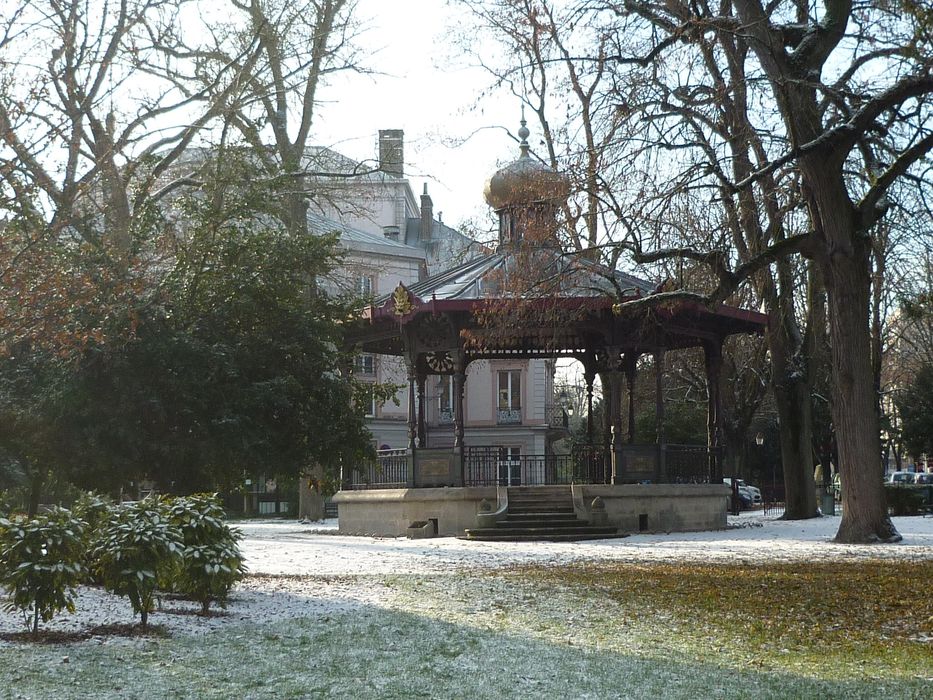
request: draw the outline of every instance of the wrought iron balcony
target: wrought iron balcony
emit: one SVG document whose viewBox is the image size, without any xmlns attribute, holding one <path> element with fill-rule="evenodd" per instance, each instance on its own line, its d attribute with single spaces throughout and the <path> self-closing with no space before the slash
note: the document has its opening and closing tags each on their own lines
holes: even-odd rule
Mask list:
<svg viewBox="0 0 933 700">
<path fill-rule="evenodd" d="M 562 406 L 558 404 L 546 404 L 545 410 L 548 421 L 548 425 L 552 428 L 569 428 L 570 420 L 570 413 Z"/>
<path fill-rule="evenodd" d="M 497 424 L 502 425 L 507 425 L 522 424 L 522 412 L 520 408 L 514 409 L 500 409 L 497 410 Z"/>
</svg>

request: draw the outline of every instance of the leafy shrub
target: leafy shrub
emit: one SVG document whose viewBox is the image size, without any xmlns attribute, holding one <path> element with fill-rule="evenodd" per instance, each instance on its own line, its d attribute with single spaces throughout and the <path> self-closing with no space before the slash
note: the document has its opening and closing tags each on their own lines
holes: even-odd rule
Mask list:
<svg viewBox="0 0 933 700">
<path fill-rule="evenodd" d="M 84 560 L 85 543 L 83 537 L 86 524 L 67 510 L 58 508 L 32 519 L 20 518 L 0 519 L 0 584 L 13 596 L 6 610 L 21 610 L 34 635 L 38 633 L 39 620 L 46 622 L 63 609 L 74 612 L 74 589 L 80 583 L 85 571 Z"/>
<path fill-rule="evenodd" d="M 228 526 L 224 519 L 224 512 L 216 495 L 198 494 L 192 496 L 175 498 L 168 505 L 169 516 L 173 525 L 180 531 L 184 546 L 182 559 L 175 565 L 171 582 L 173 589 L 199 602 L 202 608 L 202 614 L 207 614 L 211 601 L 217 601 L 224 607 L 230 588 L 246 574 L 242 556 L 237 543 L 241 536 L 239 531 Z"/>
<path fill-rule="evenodd" d="M 85 492 L 77 499 L 72 509 L 74 515 L 86 523 L 84 538 L 85 539 L 84 562 L 91 582 L 98 584 L 103 583 L 96 575 L 92 547 L 98 536 L 101 529 L 108 523 L 114 504 L 108 497 L 91 492 Z"/>
<path fill-rule="evenodd" d="M 886 484 L 885 489 L 887 505 L 891 513 L 895 516 L 915 515 L 919 513 L 920 506 L 924 503 L 924 493 L 922 489 L 910 485 Z"/>
<path fill-rule="evenodd" d="M 72 509 L 73 513 L 87 524 L 87 534 L 92 535 L 109 521 L 110 515 L 114 505 L 112 500 L 105 496 L 92 492 L 84 492 L 76 501 Z"/>
<path fill-rule="evenodd" d="M 11 513 L 13 509 L 13 499 L 8 491 L 0 489 L 0 517 Z"/>
<path fill-rule="evenodd" d="M 147 628 L 156 584 L 182 555 L 182 540 L 177 528 L 169 521 L 166 505 L 155 496 L 140 501 L 121 505 L 111 510 L 108 520 L 99 531 L 92 550 L 95 571 L 107 590 L 129 598 L 135 613 L 140 614 L 142 629 Z"/>
</svg>

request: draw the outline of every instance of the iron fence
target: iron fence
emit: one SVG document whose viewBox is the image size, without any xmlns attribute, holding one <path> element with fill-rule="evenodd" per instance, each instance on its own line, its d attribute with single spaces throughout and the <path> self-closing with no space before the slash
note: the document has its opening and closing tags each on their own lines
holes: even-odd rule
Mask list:
<svg viewBox="0 0 933 700">
<path fill-rule="evenodd" d="M 783 515 L 785 508 L 785 489 L 783 484 L 772 484 L 771 486 L 763 485 L 760 489 L 762 493 L 762 507 L 764 515 L 773 516 L 778 516 Z"/>
<path fill-rule="evenodd" d="M 666 483 L 685 484 L 711 483 L 715 481 L 722 454 L 721 448 L 710 448 L 704 445 L 667 444 L 663 446 Z"/>
<path fill-rule="evenodd" d="M 468 447 L 465 456 L 465 478 L 467 486 L 561 485 L 575 483 L 608 483 L 611 475 L 611 465 L 608 450 L 601 447 L 585 447 L 576 449 L 570 454 L 532 455 L 515 455 L 499 447 Z"/>
<path fill-rule="evenodd" d="M 409 485 L 409 460 L 407 450 L 403 449 L 391 449 L 387 450 L 378 450 L 375 459 L 357 466 L 352 470 L 349 485 L 350 489 L 404 488 Z"/>
<path fill-rule="evenodd" d="M 464 486 L 494 486 L 588 484 L 607 484 L 612 482 L 612 452 L 602 445 L 576 446 L 570 454 L 522 455 L 498 446 L 473 446 L 466 449 L 464 459 Z M 720 450 L 711 450 L 705 446 L 668 444 L 663 446 L 664 468 L 659 468 L 657 445 L 626 445 L 621 451 L 623 469 L 618 476 L 621 484 L 630 482 L 692 484 L 711 483 L 711 476 L 721 455 Z M 352 489 L 402 488 L 410 486 L 409 455 L 405 449 L 379 450 L 375 459 L 360 465 L 352 471 L 347 486 Z"/>
</svg>

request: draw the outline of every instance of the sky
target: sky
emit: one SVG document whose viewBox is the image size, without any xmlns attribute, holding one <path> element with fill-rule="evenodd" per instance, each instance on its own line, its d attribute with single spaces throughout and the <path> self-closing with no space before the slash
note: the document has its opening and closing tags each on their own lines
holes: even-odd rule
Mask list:
<svg viewBox="0 0 933 700">
<path fill-rule="evenodd" d="M 482 196 L 484 183 L 500 166 L 517 158 L 518 148 L 505 129 L 518 130 L 521 106 L 515 97 L 484 101 L 478 109 L 474 109 L 479 92 L 492 82 L 481 69 L 468 67 L 462 57 L 452 63 L 448 30 L 458 23 L 461 11 L 442 0 L 359 0 L 357 16 L 367 27 L 362 41 L 374 51 L 363 61 L 381 73 L 370 77 L 343 73 L 323 93 L 316 130 L 317 141 L 357 160 L 376 158 L 379 129 L 403 129 L 405 133 L 405 168 L 417 197 L 426 182 L 437 212 L 441 212 L 445 223 L 455 226 L 467 218 L 485 219 L 489 213 Z M 459 145 L 451 145 L 451 141 L 464 141 Z"/>
</svg>

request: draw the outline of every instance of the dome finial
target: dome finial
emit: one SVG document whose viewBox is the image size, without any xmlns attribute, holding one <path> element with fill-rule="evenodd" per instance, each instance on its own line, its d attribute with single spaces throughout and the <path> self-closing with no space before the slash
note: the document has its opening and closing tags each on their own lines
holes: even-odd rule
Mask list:
<svg viewBox="0 0 933 700">
<path fill-rule="evenodd" d="M 521 139 L 520 144 L 520 157 L 525 158 L 529 157 L 529 146 L 527 139 L 530 134 L 530 132 L 526 125 L 527 123 L 525 117 L 525 109 L 524 104 L 521 107 L 521 113 L 520 128 L 518 131 L 518 135 Z"/>
</svg>

